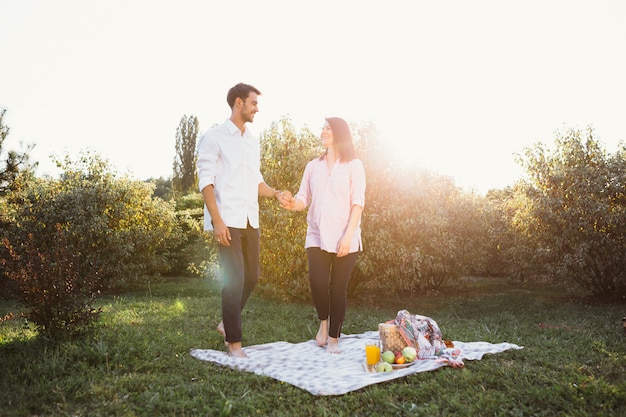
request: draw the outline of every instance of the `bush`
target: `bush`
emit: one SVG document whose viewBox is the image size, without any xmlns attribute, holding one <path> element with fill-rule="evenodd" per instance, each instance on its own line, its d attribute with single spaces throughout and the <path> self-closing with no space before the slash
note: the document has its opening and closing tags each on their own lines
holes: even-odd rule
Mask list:
<svg viewBox="0 0 626 417">
<path fill-rule="evenodd" d="M 365 250 L 357 265 L 350 287 L 352 293 L 357 291 L 358 286 L 375 293 L 421 293 L 438 291 L 446 286 L 457 285 L 463 275 L 485 270 L 486 264 L 482 261 L 489 250 L 489 206 L 483 197 L 463 191 L 455 185 L 451 178 L 415 168 L 395 160 L 385 152 L 385 147 L 373 125 L 357 130 L 359 152 L 364 162 L 367 177 L 366 206 L 363 215 L 363 238 Z"/>
<path fill-rule="evenodd" d="M 382 177 L 388 179 L 393 176 L 394 180 L 383 187 L 382 179 L 368 192 L 363 222 L 363 237 L 365 244 L 365 252 L 358 271 L 368 277 L 363 284 L 368 290 L 401 293 L 437 291 L 445 286 L 457 283 L 458 279 L 469 270 L 468 261 L 480 247 L 471 245 L 472 234 L 470 216 L 473 210 L 462 210 L 458 207 L 465 197 L 449 178 L 423 173 L 397 170 Z M 382 178 L 374 169 L 371 178 Z M 401 204 L 392 196 L 401 196 Z"/>
<path fill-rule="evenodd" d="M 168 263 L 170 267 L 169 275 L 205 276 L 211 265 L 217 263 L 217 248 L 215 244 L 210 244 L 204 231 L 204 214 L 203 210 L 204 204 L 202 196 L 199 192 L 188 194 L 177 199 L 175 203 L 176 207 L 176 220 L 182 232 L 182 238 L 177 246 L 171 249 L 168 255 Z"/>
<path fill-rule="evenodd" d="M 54 339 L 61 339 L 83 335 L 91 328 L 100 313 L 100 309 L 94 309 L 91 304 L 100 292 L 101 278 L 98 270 L 94 267 L 89 271 L 81 270 L 79 255 L 70 252 L 65 237 L 65 232 L 57 225 L 55 238 L 44 252 L 38 248 L 31 234 L 23 244 L 19 255 L 6 238 L 2 239 L 4 247 L 9 250 L 11 260 L 2 262 L 9 265 L 8 276 L 12 281 L 16 282 L 19 289 L 20 299 L 29 310 L 24 316 L 35 324 L 39 332 Z"/>
<path fill-rule="evenodd" d="M 76 267 L 80 276 L 88 276 L 93 269 L 99 271 L 103 289 L 110 291 L 132 288 L 169 270 L 168 254 L 182 239 L 181 232 L 176 221 L 173 204 L 152 196 L 152 187 L 146 183 L 125 178 L 118 178 L 105 161 L 95 156 L 85 155 L 76 163 L 66 158 L 65 163 L 57 163 L 64 170 L 60 180 L 42 179 L 34 181 L 27 189 L 7 195 L 9 207 L 7 235 L 17 254 L 29 239 L 33 239 L 33 244 L 43 254 L 52 253 L 56 244 L 57 224 L 63 231 L 67 252 L 76 256 Z"/>
<path fill-rule="evenodd" d="M 449 178 L 402 167 L 387 155 L 374 126 L 352 127 L 359 157 L 364 163 L 367 178 L 366 199 L 362 222 L 364 251 L 359 258 L 348 289 L 350 297 L 364 289 L 373 292 L 399 292 L 436 291 L 446 285 L 456 285 L 463 274 L 487 270 L 486 255 L 491 247 L 489 217 L 491 213 L 487 200 L 473 194 L 463 193 Z M 309 299 L 309 290 L 306 254 L 304 247 L 306 232 L 306 212 L 286 212 L 273 201 L 261 199 L 262 249 L 261 253 L 262 271 L 261 291 L 296 301 Z M 275 187 L 297 192 L 306 163 L 321 154 L 318 137 L 306 128 L 297 133 L 287 118 L 274 125 L 262 137 L 262 171 L 267 183 Z"/>
<path fill-rule="evenodd" d="M 261 253 L 261 278 L 258 292 L 291 300 L 308 300 L 309 290 L 306 253 L 304 247 L 306 232 L 306 211 L 292 212 L 280 208 L 276 200 L 263 198 L 260 201 Z M 299 187 L 306 163 L 320 154 L 319 141 L 311 131 L 305 128 L 298 133 L 288 119 L 284 118 L 278 123 L 274 123 L 261 137 L 262 152 L 261 161 L 261 169 L 266 183 L 275 188 L 290 191 L 295 195 Z"/>
<path fill-rule="evenodd" d="M 541 143 L 527 149 L 521 162 L 528 172 L 530 180 L 520 185 L 531 207 L 521 219 L 533 238 L 536 247 L 541 248 L 546 255 L 544 262 L 552 278 L 563 285 L 579 287 L 596 295 L 622 297 L 626 295 L 626 230 L 624 226 L 626 222 L 626 147 L 622 146 L 620 150 L 612 155 L 606 153 L 594 136 L 592 128 L 585 131 L 570 129 L 556 136 L 554 151 L 548 151 Z"/>
</svg>

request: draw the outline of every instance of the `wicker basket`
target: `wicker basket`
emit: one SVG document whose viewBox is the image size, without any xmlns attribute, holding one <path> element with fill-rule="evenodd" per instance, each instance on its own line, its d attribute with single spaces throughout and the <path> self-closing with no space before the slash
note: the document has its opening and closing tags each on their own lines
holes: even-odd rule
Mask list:
<svg viewBox="0 0 626 417">
<path fill-rule="evenodd" d="M 399 328 L 396 324 L 388 323 L 380 323 L 378 327 L 380 340 L 382 345 L 381 352 L 390 351 L 394 352 L 399 352 L 403 350 L 403 348 L 407 346 L 407 342 L 406 341 L 400 332 Z"/>
</svg>

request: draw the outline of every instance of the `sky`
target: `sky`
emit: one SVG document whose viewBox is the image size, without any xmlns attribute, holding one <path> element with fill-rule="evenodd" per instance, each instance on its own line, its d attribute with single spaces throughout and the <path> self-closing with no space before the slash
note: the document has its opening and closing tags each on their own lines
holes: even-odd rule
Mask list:
<svg viewBox="0 0 626 417">
<path fill-rule="evenodd" d="M 552 144 L 557 132 L 591 127 L 608 152 L 615 152 L 621 140 L 626 142 L 626 2 L 619 0 L 472 0 L 429 1 L 415 0 L 317 0 L 313 2 L 286 0 L 193 1 L 81 0 L 0 0 L 0 106 L 7 109 L 4 122 L 11 129 L 6 146 L 14 150 L 32 142 L 31 160 L 39 161 L 38 175 L 58 175 L 50 156 L 75 158 L 80 152 L 93 151 L 108 159 L 117 171 L 141 179 L 171 176 L 177 128 L 183 116 L 196 115 L 202 132 L 230 116 L 225 93 L 237 82 L 251 83 L 262 92 L 252 130 L 259 133 L 284 116 L 290 118 L 297 130 L 305 126 L 318 134 L 325 117 L 338 116 L 358 126 L 373 122 L 391 153 L 404 163 L 451 177 L 462 188 L 480 192 L 511 185 L 524 175 L 514 156 L 536 143 Z"/>
</svg>

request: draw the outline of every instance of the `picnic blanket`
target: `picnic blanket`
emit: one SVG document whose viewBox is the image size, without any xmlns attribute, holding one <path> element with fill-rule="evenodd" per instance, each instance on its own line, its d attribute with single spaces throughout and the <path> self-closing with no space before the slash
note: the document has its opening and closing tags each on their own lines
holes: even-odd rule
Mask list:
<svg viewBox="0 0 626 417">
<path fill-rule="evenodd" d="M 249 358 L 243 359 L 228 356 L 226 352 L 206 349 L 191 349 L 190 353 L 192 357 L 236 370 L 249 372 L 270 377 L 288 383 L 318 396 L 341 395 L 371 385 L 450 365 L 446 359 L 436 359 L 416 360 L 411 366 L 384 373 L 369 372 L 365 364 L 365 345 L 380 340 L 378 331 L 369 331 L 362 334 L 341 335 L 340 342 L 341 354 L 329 354 L 313 340 L 299 343 L 292 343 L 281 341 L 243 348 Z M 484 354 L 495 354 L 511 349 L 522 349 L 522 347 L 510 343 L 466 342 L 454 341 L 454 348 L 461 350 L 457 360 L 481 360 Z"/>
</svg>

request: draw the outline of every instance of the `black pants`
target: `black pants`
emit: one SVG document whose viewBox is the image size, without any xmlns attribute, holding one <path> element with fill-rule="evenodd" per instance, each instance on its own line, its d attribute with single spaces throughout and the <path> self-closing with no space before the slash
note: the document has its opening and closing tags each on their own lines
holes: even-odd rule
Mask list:
<svg viewBox="0 0 626 417">
<path fill-rule="evenodd" d="M 336 253 L 330 253 L 322 250 L 318 247 L 309 247 L 307 251 L 309 270 L 309 277 L 312 296 L 319 320 L 330 320 L 329 336 L 335 338 L 339 337 L 347 309 L 347 289 L 351 274 L 358 257 L 358 252 L 351 253 L 343 257 L 337 257 Z"/>
<path fill-rule="evenodd" d="M 230 343 L 241 342 L 242 338 L 241 313 L 248 299 L 256 286 L 260 272 L 260 230 L 249 227 L 246 229 L 229 228 L 231 239 L 229 247 L 219 245 L 220 264 L 223 275 L 222 300 L 222 318 L 226 335 L 225 340 Z"/>
</svg>

